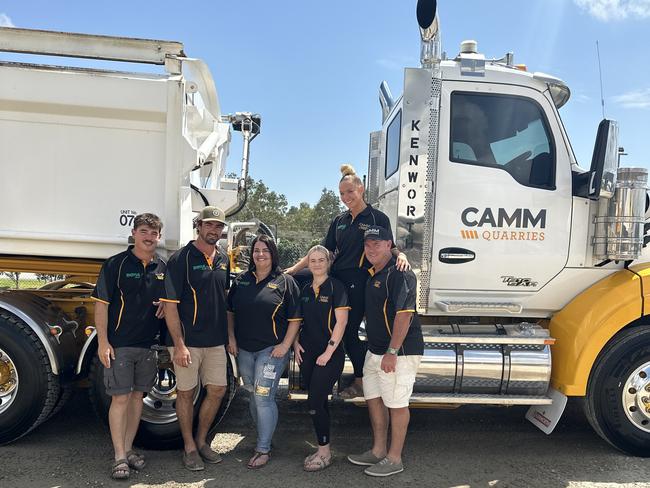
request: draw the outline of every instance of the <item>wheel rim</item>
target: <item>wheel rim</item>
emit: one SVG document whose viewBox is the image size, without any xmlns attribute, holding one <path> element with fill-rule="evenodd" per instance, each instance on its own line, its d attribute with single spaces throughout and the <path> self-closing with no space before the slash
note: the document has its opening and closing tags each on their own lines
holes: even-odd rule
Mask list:
<svg viewBox="0 0 650 488">
<path fill-rule="evenodd" d="M 176 382 L 176 377 L 172 368 L 160 368 L 155 383 L 143 401 L 142 421 L 158 424 L 165 424 L 175 422 L 177 418 L 175 407 L 177 397 Z M 194 393 L 193 404 L 195 405 L 198 399 L 201 385 L 199 384 Z"/>
<path fill-rule="evenodd" d="M 634 426 L 645 432 L 650 432 L 650 361 L 641 365 L 631 373 L 624 385 L 622 395 L 622 401 L 624 410 L 628 418 Z"/>
<path fill-rule="evenodd" d="M 18 391 L 19 381 L 18 373 L 13 360 L 4 350 L 0 349 L 0 414 L 4 413 L 12 404 Z"/>
</svg>

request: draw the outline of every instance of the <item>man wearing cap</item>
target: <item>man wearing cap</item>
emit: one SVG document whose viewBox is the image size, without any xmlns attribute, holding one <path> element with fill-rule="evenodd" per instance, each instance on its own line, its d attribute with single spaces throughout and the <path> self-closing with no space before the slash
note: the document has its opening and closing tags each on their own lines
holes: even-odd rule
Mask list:
<svg viewBox="0 0 650 488">
<path fill-rule="evenodd" d="M 391 252 L 392 234 L 384 227 L 372 226 L 364 232 L 364 248 L 366 257 L 373 266 L 365 289 L 366 311 L 366 330 L 368 338 L 368 347 L 363 370 L 363 387 L 373 431 L 373 444 L 372 449 L 361 454 L 347 456 L 350 462 L 357 465 L 368 466 L 364 472 L 371 476 L 389 476 L 404 471 L 401 457 L 410 418 L 408 406 L 420 360 L 424 351 L 424 343 L 416 308 L 416 277 L 411 270 L 399 271 L 395 268 L 396 260 Z M 391 437 L 389 450 L 387 441 L 389 422 Z"/>
<path fill-rule="evenodd" d="M 94 312 L 98 343 L 98 356 L 104 368 L 103 372 L 105 392 L 112 397 L 109 412 L 109 424 L 114 450 L 114 462 L 111 475 L 114 479 L 125 479 L 129 477 L 131 468 L 139 470 L 145 467 L 145 458 L 131 449 L 140 421 L 143 405 L 143 395 L 151 390 L 156 376 L 157 368 L 156 353 L 150 347 L 156 342 L 160 331 L 162 312 L 158 302 L 163 286 L 165 263 L 155 253 L 161 234 L 162 222 L 155 214 L 145 213 L 134 217 L 132 235 L 134 242 L 128 249 L 107 259 L 103 264 L 91 297 L 95 302 Z"/>
<path fill-rule="evenodd" d="M 190 242 L 169 258 L 165 282 L 165 292 L 161 299 L 165 304 L 165 317 L 171 341 L 168 340 L 175 368 L 177 393 L 176 410 L 184 444 L 183 463 L 186 468 L 193 471 L 204 469 L 204 462 L 219 463 L 222 459 L 206 442 L 209 429 L 215 418 L 226 390 L 227 378 L 227 358 L 225 348 L 227 329 L 225 297 L 229 282 L 229 259 L 218 249 L 217 244 L 225 224 L 225 216 L 223 210 L 209 206 L 203 209 L 197 218 L 197 239 Z M 198 415 L 198 426 L 193 437 L 193 400 L 199 377 L 206 390 Z"/>
</svg>

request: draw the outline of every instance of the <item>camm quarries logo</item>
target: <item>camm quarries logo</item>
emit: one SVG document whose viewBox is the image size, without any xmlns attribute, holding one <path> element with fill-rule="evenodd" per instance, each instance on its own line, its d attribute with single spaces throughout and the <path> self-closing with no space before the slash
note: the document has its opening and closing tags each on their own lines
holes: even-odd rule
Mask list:
<svg viewBox="0 0 650 488">
<path fill-rule="evenodd" d="M 461 220 L 464 225 L 474 229 L 460 229 L 462 239 L 470 239 L 492 241 L 544 241 L 546 237 L 545 233 L 547 210 L 543 209 L 535 211 L 525 208 L 518 208 L 510 211 L 504 208 L 486 208 L 482 210 L 475 207 L 466 207 L 461 214 Z"/>
</svg>

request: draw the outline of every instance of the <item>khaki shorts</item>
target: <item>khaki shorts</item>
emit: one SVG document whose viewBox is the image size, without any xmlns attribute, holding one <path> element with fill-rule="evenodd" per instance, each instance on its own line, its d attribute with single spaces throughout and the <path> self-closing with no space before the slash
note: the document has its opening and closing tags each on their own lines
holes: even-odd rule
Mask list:
<svg viewBox="0 0 650 488">
<path fill-rule="evenodd" d="M 223 386 L 227 385 L 227 357 L 224 345 L 204 348 L 189 347 L 191 362 L 188 367 L 184 367 L 174 364 L 177 389 L 181 391 L 188 391 L 194 389 L 198 384 L 198 377 L 200 377 L 202 386 L 208 385 Z M 169 351 L 173 359 L 174 351 L 174 347 L 169 347 Z"/>
<path fill-rule="evenodd" d="M 381 398 L 387 408 L 399 408 L 408 407 L 420 361 L 422 356 L 416 355 L 397 356 L 396 372 L 386 373 L 381 370 L 381 361 L 383 356 L 374 354 L 368 351 L 366 355 L 363 371 L 363 384 L 364 396 L 366 400 Z"/>
</svg>

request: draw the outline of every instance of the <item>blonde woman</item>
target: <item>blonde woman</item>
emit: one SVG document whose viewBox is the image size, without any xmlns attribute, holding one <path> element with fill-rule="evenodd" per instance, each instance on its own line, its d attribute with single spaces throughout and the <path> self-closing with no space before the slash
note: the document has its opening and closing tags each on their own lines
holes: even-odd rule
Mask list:
<svg viewBox="0 0 650 488">
<path fill-rule="evenodd" d="M 330 274 L 345 285 L 350 308 L 347 325 L 343 342 L 347 353 L 353 366 L 355 379 L 351 385 L 339 394 L 344 398 L 353 398 L 363 396 L 362 376 L 366 350 L 366 344 L 360 340 L 358 335 L 359 327 L 365 313 L 365 284 L 369 276 L 368 270 L 371 266 L 364 253 L 364 232 L 371 226 L 382 226 L 392 234 L 389 218 L 383 213 L 365 202 L 363 183 L 351 165 L 341 165 L 342 176 L 339 183 L 340 198 L 348 210 L 333 219 L 322 245 L 334 255 Z M 407 259 L 393 244 L 392 253 L 396 258 L 397 269 L 401 271 L 411 269 Z M 294 274 L 307 266 L 309 259 L 305 256 L 293 266 L 286 271 L 290 274 Z"/>
<path fill-rule="evenodd" d="M 341 343 L 347 323 L 349 307 L 344 285 L 339 281 L 328 276 L 330 261 L 330 253 L 327 248 L 317 245 L 310 249 L 306 257 L 313 279 L 301 289 L 300 298 L 303 321 L 299 338 L 294 343 L 295 358 L 300 366 L 303 381 L 308 391 L 308 406 L 316 433 L 318 450 L 304 460 L 305 471 L 319 471 L 331 465 L 332 457 L 330 446 L 330 421 L 328 405 L 328 396 L 343 370 L 345 356 Z"/>
</svg>

